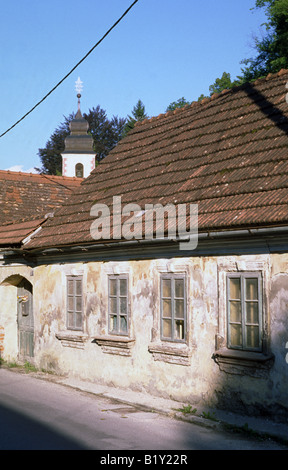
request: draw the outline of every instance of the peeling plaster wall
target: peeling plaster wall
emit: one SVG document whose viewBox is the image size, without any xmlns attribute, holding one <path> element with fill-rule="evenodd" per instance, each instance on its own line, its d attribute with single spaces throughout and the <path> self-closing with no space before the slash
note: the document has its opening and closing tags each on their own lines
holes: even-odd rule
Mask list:
<svg viewBox="0 0 288 470">
<path fill-rule="evenodd" d="M 34 351 L 36 364 L 41 368 L 48 370 L 53 370 L 56 372 L 61 372 L 62 368 L 59 363 L 62 353 L 61 348 L 56 339 L 56 333 L 65 327 L 65 304 L 64 304 L 66 292 L 64 288 L 65 277 L 62 268 L 58 266 L 40 266 L 35 269 L 34 278 L 34 294 L 33 298 L 34 308 L 34 318 L 35 340 Z"/>
<path fill-rule="evenodd" d="M 221 257 L 204 257 L 112 262 L 94 262 L 40 266 L 34 268 L 32 278 L 30 267 L 0 267 L 0 283 L 13 274 L 24 276 L 33 283 L 34 300 L 35 350 L 34 362 L 38 367 L 100 383 L 147 392 L 157 396 L 170 397 L 185 403 L 214 405 L 240 412 L 287 416 L 288 380 L 288 255 L 256 255 Z M 226 313 L 225 274 L 232 270 L 261 270 L 263 277 L 263 307 L 265 311 L 265 328 L 268 348 L 275 355 L 274 365 L 262 371 L 232 366 L 219 367 L 213 357 L 217 348 L 215 338 L 226 336 L 225 317 Z M 187 345 L 177 345 L 161 341 L 159 331 L 160 313 L 160 274 L 166 272 L 182 273 L 186 276 L 188 329 Z M 129 342 L 116 347 L 110 340 L 108 333 L 108 275 L 128 274 L 129 284 Z M 15 286 L 0 284 L 0 326 L 4 326 L 4 358 L 17 357 L 17 306 L 15 302 Z M 83 279 L 84 323 L 82 332 L 67 331 L 66 322 L 66 282 L 69 275 L 81 275 Z"/>
<path fill-rule="evenodd" d="M 288 254 L 281 255 L 273 255 L 273 259 L 271 273 L 270 309 L 271 317 L 271 323 L 270 327 L 271 337 L 271 348 L 275 355 L 275 362 L 273 370 L 273 374 L 271 374 L 271 385 L 274 397 L 275 395 L 281 407 L 288 409 L 288 346 Z"/>
<path fill-rule="evenodd" d="M 15 290 L 16 290 L 14 286 L 5 286 L 5 296 L 3 285 L 0 288 L 1 319 L 0 322 L 4 336 L 3 341 L 1 355 L 2 358 L 11 361 L 16 360 L 18 352 L 17 337 L 17 302 L 15 294 Z M 5 312 L 5 318 L 3 313 Z"/>
<path fill-rule="evenodd" d="M 4 337 L 1 358 L 9 362 L 17 361 L 18 357 L 18 339 L 17 316 L 17 284 L 22 278 L 26 278 L 33 286 L 33 278 L 31 268 L 24 266 L 0 266 L 0 324 Z"/>
<path fill-rule="evenodd" d="M 35 269 L 34 280 L 34 307 L 37 314 L 35 320 L 35 361 L 42 367 L 82 377 L 84 379 L 145 391 L 157 395 L 173 397 L 180 400 L 193 400 L 199 402 L 205 397 L 213 396 L 213 384 L 217 378 L 218 368 L 212 359 L 214 348 L 214 339 L 217 329 L 217 286 L 215 282 L 217 275 L 217 265 L 215 260 L 199 260 L 186 263 L 189 329 L 189 343 L 191 355 L 190 365 L 182 365 L 165 362 L 154 357 L 148 349 L 153 342 L 153 332 L 159 321 L 159 275 L 164 266 L 166 271 L 171 269 L 171 263 L 163 260 L 120 262 L 102 262 L 70 265 L 42 266 Z M 129 302 L 130 310 L 129 337 L 135 341 L 128 355 L 123 356 L 114 351 L 108 353 L 95 342 L 94 338 L 107 337 L 108 291 L 108 274 L 127 273 L 129 277 Z M 83 334 L 87 336 L 82 347 L 76 348 L 73 341 L 67 343 L 56 339 L 56 333 L 66 331 L 66 276 L 74 272 L 83 275 L 85 320 Z M 178 271 L 183 272 L 181 261 Z"/>
</svg>

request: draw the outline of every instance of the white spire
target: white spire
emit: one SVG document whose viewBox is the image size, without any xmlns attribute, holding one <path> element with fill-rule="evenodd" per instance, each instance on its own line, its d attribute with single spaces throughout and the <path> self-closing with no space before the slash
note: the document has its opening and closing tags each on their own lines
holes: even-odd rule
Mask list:
<svg viewBox="0 0 288 470">
<path fill-rule="evenodd" d="M 80 111 L 80 102 L 81 94 L 83 87 L 83 83 L 80 78 L 79 76 L 77 80 L 75 83 L 75 89 L 77 93 L 78 101 L 78 111 Z"/>
<path fill-rule="evenodd" d="M 77 94 L 81 94 L 83 87 L 83 83 L 80 78 L 79 76 L 77 80 L 75 83 L 75 89 L 77 93 Z"/>
</svg>

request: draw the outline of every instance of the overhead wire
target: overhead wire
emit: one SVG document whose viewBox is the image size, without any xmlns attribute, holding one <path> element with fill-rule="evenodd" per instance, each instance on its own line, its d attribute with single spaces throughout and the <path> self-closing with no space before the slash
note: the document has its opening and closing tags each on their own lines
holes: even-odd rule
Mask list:
<svg viewBox="0 0 288 470">
<path fill-rule="evenodd" d="M 10 131 L 22 121 L 30 114 L 58 88 L 75 70 L 101 43 L 110 33 L 122 20 L 139 0 L 135 0 L 129 7 L 115 23 L 110 28 L 102 37 L 87 53 L 64 77 L 38 102 L 24 115 L 8 129 L 0 135 L 0 139 L 2 137 Z"/>
</svg>

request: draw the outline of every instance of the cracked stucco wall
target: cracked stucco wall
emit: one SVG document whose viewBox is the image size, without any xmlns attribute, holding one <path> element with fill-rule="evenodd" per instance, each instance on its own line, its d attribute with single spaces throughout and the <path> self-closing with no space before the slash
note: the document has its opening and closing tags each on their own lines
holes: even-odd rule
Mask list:
<svg viewBox="0 0 288 470">
<path fill-rule="evenodd" d="M 35 364 L 42 368 L 96 382 L 142 391 L 164 397 L 171 397 L 184 403 L 218 405 L 225 408 L 234 407 L 235 411 L 262 412 L 269 409 L 279 414 L 287 412 L 288 366 L 286 359 L 288 348 L 288 255 L 284 254 L 220 257 L 204 257 L 112 262 L 93 262 L 39 266 L 33 269 L 23 266 L 1 266 L 0 271 L 0 325 L 5 329 L 3 358 L 17 358 L 17 302 L 15 296 L 15 286 L 6 281 L 16 274 L 26 278 L 33 284 L 33 301 L 35 332 Z M 264 306 L 269 347 L 275 358 L 272 368 L 260 374 L 235 367 L 220 368 L 213 358 L 216 346 L 215 337 L 225 335 L 225 290 L 221 284 L 221 275 L 230 269 L 261 269 L 263 273 L 265 293 Z M 181 273 L 185 275 L 187 294 L 187 344 L 183 345 L 161 342 L 159 332 L 159 280 L 162 272 Z M 129 342 L 114 344 L 108 334 L 108 275 L 126 273 L 129 280 Z M 66 280 L 68 275 L 81 275 L 83 279 L 84 322 L 82 333 L 67 331 L 66 318 Z"/>
</svg>

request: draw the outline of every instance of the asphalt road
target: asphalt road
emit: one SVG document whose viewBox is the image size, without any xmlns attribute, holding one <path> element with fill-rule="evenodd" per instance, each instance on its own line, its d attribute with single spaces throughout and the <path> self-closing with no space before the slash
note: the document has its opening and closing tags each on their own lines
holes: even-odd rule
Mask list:
<svg viewBox="0 0 288 470">
<path fill-rule="evenodd" d="M 75 450 L 128 451 L 142 450 L 161 451 L 167 454 L 173 450 L 183 451 L 187 450 L 283 450 L 288 448 L 269 440 L 264 441 L 248 438 L 240 435 L 220 432 L 150 412 L 145 412 L 130 406 L 111 401 L 97 396 L 48 381 L 38 379 L 22 373 L 0 368 L 0 450 Z"/>
</svg>

